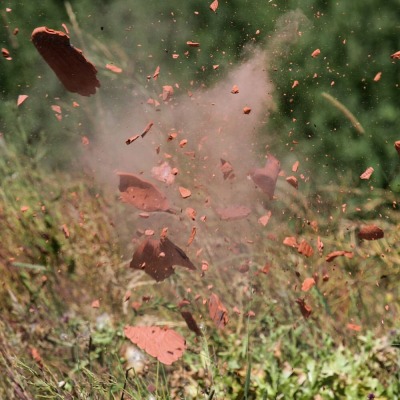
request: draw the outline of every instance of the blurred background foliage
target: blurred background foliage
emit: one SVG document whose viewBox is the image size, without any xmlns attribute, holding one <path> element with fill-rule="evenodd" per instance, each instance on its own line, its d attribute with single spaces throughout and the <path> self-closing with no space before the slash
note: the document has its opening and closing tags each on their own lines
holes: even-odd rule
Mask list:
<svg viewBox="0 0 400 400">
<path fill-rule="evenodd" d="M 21 151 L 30 156 L 39 153 L 53 166 L 69 165 L 77 150 L 80 137 L 95 131 L 96 109 L 83 108 L 71 118 L 67 112 L 74 100 L 84 105 L 88 100 L 71 94 L 67 96 L 62 86 L 41 58 L 30 41 L 30 34 L 35 27 L 44 25 L 59 30 L 64 22 L 71 30 L 71 43 L 84 49 L 86 56 L 99 68 L 99 77 L 102 83 L 101 97 L 115 100 L 109 111 L 118 118 L 119 104 L 146 91 L 146 77 L 153 74 L 156 67 L 161 66 L 160 85 L 177 81 L 182 89 L 210 85 L 230 71 L 233 64 L 246 58 L 245 46 L 250 43 L 269 50 L 268 69 L 275 87 L 274 98 L 276 106 L 273 112 L 265 111 L 269 121 L 260 132 L 263 142 L 280 158 L 291 149 L 295 156 L 306 165 L 313 182 L 360 185 L 359 176 L 368 165 L 377 169 L 371 180 L 372 185 L 399 191 L 398 160 L 392 145 L 398 137 L 396 120 L 399 107 L 400 66 L 389 56 L 400 48 L 400 30 L 398 0 L 381 1 L 371 0 L 348 1 L 294 0 L 284 2 L 266 1 L 221 0 L 216 15 L 209 8 L 210 1 L 197 0 L 160 2 L 92 1 L 86 0 L 63 2 L 45 0 L 39 3 L 8 1 L 2 3 L 0 41 L 11 53 L 12 61 L 1 59 L 0 78 L 1 107 L 0 112 L 0 129 L 8 142 L 16 141 Z M 360 134 L 344 114 L 322 96 L 323 91 L 331 95 L 355 115 L 366 133 Z M 107 63 L 114 63 L 124 69 L 124 90 L 115 84 L 115 75 L 104 68 Z M 61 123 L 52 115 L 51 104 L 60 104 L 67 110 Z M 16 100 L 19 94 L 28 94 L 33 100 L 17 109 Z M 200 42 L 200 48 L 188 48 L 186 41 Z M 313 58 L 310 54 L 317 48 L 321 50 L 319 57 Z M 374 78 L 379 71 L 382 79 L 375 83 Z M 171 58 L 173 53 L 180 54 L 178 59 Z M 19 29 L 18 35 L 12 34 L 15 28 Z M 16 126 L 20 135 L 13 133 Z M 295 80 L 300 83 L 292 88 Z M 217 63 L 219 70 L 212 69 Z"/>
</svg>

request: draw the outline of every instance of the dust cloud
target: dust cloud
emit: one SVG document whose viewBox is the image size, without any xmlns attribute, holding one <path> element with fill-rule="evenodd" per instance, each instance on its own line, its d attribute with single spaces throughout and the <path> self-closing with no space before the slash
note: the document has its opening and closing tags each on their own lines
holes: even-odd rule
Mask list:
<svg viewBox="0 0 400 400">
<path fill-rule="evenodd" d="M 162 104 L 156 107 L 148 104 L 145 95 L 134 96 L 123 105 L 125 117 L 115 121 L 111 114 L 101 116 L 103 122 L 92 146 L 90 164 L 96 178 L 105 183 L 117 188 L 119 183 L 115 171 L 134 173 L 153 182 L 171 198 L 171 202 L 179 207 L 183 207 L 178 190 L 178 186 L 188 187 L 194 194 L 199 193 L 221 206 L 220 202 L 229 206 L 234 197 L 238 201 L 248 202 L 249 191 L 253 186 L 246 177 L 251 167 L 263 165 L 264 156 L 257 140 L 257 130 L 265 121 L 272 103 L 272 89 L 266 70 L 266 54 L 261 51 L 253 51 L 253 55 L 245 63 L 232 68 L 232 72 L 224 79 L 211 88 L 195 90 L 189 94 L 174 87 L 174 95 L 170 101 L 163 102 L 161 98 L 154 98 Z M 151 172 L 154 167 L 165 163 L 180 171 L 171 185 L 156 181 Z M 221 170 L 221 158 L 228 161 L 234 168 L 235 179 L 224 182 Z M 144 138 L 140 138 L 128 146 L 124 140 L 136 134 L 140 134 L 151 120 L 154 125 Z M 236 95 L 230 92 L 235 84 L 240 90 Z M 244 114 L 243 107 L 251 108 L 250 114 Z M 176 139 L 169 140 L 171 133 L 177 133 Z M 182 148 L 179 144 L 183 140 L 187 140 L 187 144 Z M 241 188 L 248 188 L 241 194 Z"/>
<path fill-rule="evenodd" d="M 267 73 L 268 59 L 288 42 L 295 40 L 302 15 L 293 13 L 280 20 L 274 35 L 266 49 L 247 49 L 247 60 L 233 67 L 229 74 L 212 87 L 196 89 L 182 89 L 174 82 L 166 82 L 162 67 L 158 82 L 151 78 L 147 85 L 157 89 L 152 97 L 146 88 L 136 87 L 131 97 L 121 103 L 108 98 L 106 110 L 100 117 L 102 122 L 91 151 L 90 164 L 96 179 L 100 180 L 118 196 L 118 182 L 117 171 L 136 174 L 156 185 L 167 197 L 177 214 L 152 213 L 148 219 L 139 218 L 137 210 L 126 204 L 126 212 L 122 218 L 125 226 L 131 226 L 120 237 L 132 236 L 131 244 L 138 245 L 146 229 L 153 230 L 156 237 L 163 227 L 167 226 L 172 239 L 180 246 L 187 244 L 193 228 L 197 228 L 197 236 L 187 253 L 193 258 L 194 252 L 210 261 L 226 258 L 227 254 L 248 254 L 255 251 L 255 243 L 260 246 L 261 254 L 264 243 L 257 228 L 259 218 L 269 211 L 269 201 L 248 176 L 250 169 L 264 165 L 268 150 L 262 147 L 259 137 L 260 127 L 266 123 L 273 104 L 273 86 Z M 252 212 L 247 218 L 231 221 L 221 221 L 216 210 L 236 206 L 249 208 Z M 126 146 L 125 141 L 132 136 L 140 134 L 150 121 L 154 124 L 146 136 Z M 221 158 L 233 166 L 234 179 L 224 179 L 221 164 Z M 162 101 L 162 87 L 165 83 L 174 87 L 174 94 L 170 100 Z M 179 186 L 190 189 L 192 195 L 184 200 L 180 195 Z M 185 211 L 188 206 L 197 211 L 197 220 L 190 219 Z M 154 176 L 154 169 L 161 166 L 164 180 Z M 173 181 L 168 173 L 173 168 L 177 168 L 178 172 Z M 159 102 L 156 106 L 147 103 L 149 96 Z M 238 87 L 238 94 L 231 93 L 234 86 Z M 245 106 L 252 110 L 249 114 L 244 113 Z M 111 112 L 118 108 L 118 118 Z M 188 141 L 185 146 L 179 146 L 182 140 Z"/>
</svg>

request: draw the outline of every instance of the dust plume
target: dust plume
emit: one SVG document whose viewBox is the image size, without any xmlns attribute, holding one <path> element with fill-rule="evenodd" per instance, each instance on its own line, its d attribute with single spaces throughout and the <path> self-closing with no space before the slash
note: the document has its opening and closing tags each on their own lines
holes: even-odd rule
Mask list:
<svg viewBox="0 0 400 400">
<path fill-rule="evenodd" d="M 251 168 L 264 162 L 257 141 L 257 132 L 260 124 L 264 123 L 272 100 L 271 92 L 272 88 L 267 76 L 265 53 L 256 50 L 252 57 L 244 63 L 234 68 L 227 78 L 208 89 L 195 90 L 189 95 L 175 88 L 175 93 L 171 101 L 165 102 L 157 98 L 161 104 L 157 107 L 147 104 L 147 98 L 143 96 L 133 96 L 129 102 L 122 105 L 126 109 L 125 118 L 114 121 L 112 115 L 104 115 L 103 131 L 97 133 L 90 163 L 98 179 L 107 181 L 117 189 L 117 178 L 114 171 L 120 171 L 142 174 L 143 178 L 153 180 L 151 172 L 153 167 L 166 162 L 173 168 L 178 168 L 179 172 L 173 185 L 163 188 L 168 192 L 172 202 L 181 202 L 177 190 L 178 184 L 187 187 L 193 191 L 199 188 L 213 197 L 213 201 L 229 201 L 232 186 L 240 187 L 242 180 L 248 189 L 252 186 L 245 177 Z M 220 170 L 221 158 L 232 164 L 236 178 L 232 183 L 224 182 Z M 155 122 L 149 133 L 128 146 L 124 143 L 128 137 L 141 132 L 150 121 Z M 230 92 L 235 84 L 240 90 L 236 95 Z M 168 141 L 170 133 L 176 133 L 177 137 L 173 140 Z M 247 116 L 243 111 L 244 106 L 252 109 Z M 187 145 L 181 148 L 179 144 L 181 140 L 187 140 Z M 159 182 L 161 189 L 163 184 Z"/>
<path fill-rule="evenodd" d="M 174 95 L 170 101 L 163 102 L 161 98 L 153 96 L 162 104 L 156 106 L 147 104 L 148 97 L 140 93 L 124 104 L 126 117 L 117 119 L 112 115 L 102 114 L 101 131 L 97 132 L 97 140 L 92 145 L 91 167 L 97 180 L 101 181 L 118 196 L 118 178 L 114 172 L 119 171 L 136 174 L 156 185 L 167 197 L 170 203 L 177 211 L 176 215 L 164 213 L 152 213 L 148 219 L 139 218 L 138 211 L 128 205 L 119 227 L 129 225 L 120 235 L 126 241 L 130 236 L 135 244 L 146 229 L 152 229 L 157 236 L 162 228 L 168 226 L 170 236 L 176 239 L 178 244 L 186 244 L 194 225 L 197 227 L 197 235 L 191 251 L 203 248 L 210 260 L 216 256 L 216 246 L 225 255 L 234 248 L 246 253 L 247 242 L 253 239 L 254 229 L 258 218 L 265 212 L 267 197 L 257 189 L 247 174 L 252 168 L 264 166 L 266 150 L 261 148 L 257 136 L 261 124 L 265 124 L 272 102 L 272 88 L 266 69 L 267 63 L 265 51 L 253 50 L 253 55 L 245 62 L 233 68 L 231 73 L 212 88 L 195 90 L 189 94 L 174 87 Z M 222 222 L 215 210 L 233 206 L 248 207 L 253 213 L 246 219 Z M 179 172 L 172 183 L 153 176 L 153 168 L 162 165 L 168 176 L 169 168 L 177 168 Z M 233 167 L 234 178 L 224 180 L 220 159 L 228 161 Z M 139 138 L 130 145 L 125 144 L 126 139 L 142 132 L 151 120 L 154 124 L 144 138 Z M 187 206 L 197 211 L 197 221 L 190 220 L 185 213 Z M 192 195 L 184 200 L 178 191 L 180 186 L 189 189 Z M 249 114 L 244 114 L 243 107 L 252 108 Z M 235 94 L 231 92 L 235 84 L 240 91 Z M 179 146 L 182 140 L 188 140 L 184 147 Z M 170 141 L 172 132 L 177 136 Z"/>
</svg>

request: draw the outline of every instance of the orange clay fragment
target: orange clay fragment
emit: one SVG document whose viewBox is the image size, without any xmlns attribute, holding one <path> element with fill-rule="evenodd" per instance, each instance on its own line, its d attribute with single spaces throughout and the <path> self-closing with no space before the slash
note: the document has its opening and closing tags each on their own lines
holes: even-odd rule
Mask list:
<svg viewBox="0 0 400 400">
<path fill-rule="evenodd" d="M 292 168 L 292 172 L 297 172 L 299 165 L 299 161 L 297 161 L 293 164 Z"/>
<path fill-rule="evenodd" d="M 118 74 L 122 73 L 123 70 L 119 67 L 116 66 L 112 64 L 106 64 L 106 69 L 110 70 L 110 71 Z"/>
<path fill-rule="evenodd" d="M 17 101 L 17 106 L 19 107 L 28 97 L 28 95 L 19 95 Z"/>
<path fill-rule="evenodd" d="M 299 306 L 301 312 L 304 318 L 307 319 L 309 318 L 312 312 L 312 308 L 308 305 L 305 303 L 305 299 L 299 298 L 296 301 L 296 302 Z"/>
<path fill-rule="evenodd" d="M 243 113 L 247 115 L 251 113 L 251 108 L 249 107 L 244 107 L 243 109 Z"/>
<path fill-rule="evenodd" d="M 296 189 L 298 189 L 298 182 L 297 178 L 293 176 L 290 176 L 286 178 L 287 183 L 288 183 Z"/>
<path fill-rule="evenodd" d="M 189 207 L 184 211 L 186 211 L 186 215 L 193 221 L 197 220 L 196 219 L 196 217 L 197 213 L 195 209 Z"/>
<path fill-rule="evenodd" d="M 273 155 L 268 155 L 268 157 L 265 166 L 261 168 L 252 169 L 249 173 L 250 177 L 259 188 L 265 193 L 266 193 L 270 200 L 272 201 L 275 190 L 277 180 L 280 170 L 280 163 Z"/>
<path fill-rule="evenodd" d="M 169 203 L 165 195 L 161 192 L 151 183 L 140 178 L 133 174 L 125 173 L 120 172 L 118 175 L 120 179 L 119 188 L 121 195 L 121 200 L 126 203 L 128 203 L 141 210 L 149 212 L 158 211 L 169 211 Z"/>
<path fill-rule="evenodd" d="M 191 245 L 191 244 L 193 241 L 196 235 L 197 230 L 196 227 L 192 227 L 191 234 L 188 240 L 187 245 L 187 246 Z"/>
<path fill-rule="evenodd" d="M 383 230 L 375 225 L 366 225 L 359 230 L 358 236 L 360 239 L 371 240 L 375 240 L 380 239 L 384 237 L 384 234 Z"/>
<path fill-rule="evenodd" d="M 306 278 L 303 282 L 301 290 L 306 292 L 310 290 L 316 283 L 314 278 Z"/>
<path fill-rule="evenodd" d="M 378 72 L 375 76 L 373 80 L 376 82 L 380 80 L 381 78 L 382 72 Z"/>
<path fill-rule="evenodd" d="M 187 198 L 191 196 L 191 191 L 188 189 L 180 186 L 179 189 L 180 194 L 182 198 Z"/>
<path fill-rule="evenodd" d="M 133 343 L 148 354 L 157 359 L 163 364 L 170 365 L 181 358 L 186 348 L 186 341 L 182 336 L 173 330 L 166 327 L 150 326 L 124 326 L 124 335 Z"/>
<path fill-rule="evenodd" d="M 217 328 L 222 329 L 226 326 L 229 321 L 228 313 L 227 310 L 216 294 L 212 293 L 209 299 L 209 314 L 210 316 Z"/>
<path fill-rule="evenodd" d="M 321 52 L 320 49 L 317 49 L 313 51 L 311 55 L 314 59 L 315 58 L 319 56 Z"/>
<path fill-rule="evenodd" d="M 32 33 L 31 40 L 40 54 L 57 76 L 67 90 L 73 93 L 77 93 L 83 96 L 89 96 L 96 93 L 96 88 L 100 88 L 100 83 L 96 78 L 97 71 L 96 67 L 86 59 L 81 50 L 71 45 L 69 37 L 66 33 L 50 29 L 46 27 L 38 27 Z"/>
<path fill-rule="evenodd" d="M 299 244 L 298 245 L 297 241 L 295 237 L 287 237 L 283 240 L 283 244 L 290 247 L 298 248 Z"/>
<path fill-rule="evenodd" d="M 177 246 L 166 237 L 160 237 L 159 240 L 147 238 L 141 243 L 134 253 L 130 264 L 130 268 L 141 270 L 149 275 L 158 282 L 165 280 L 175 272 L 174 266 L 181 266 L 191 270 L 196 270 L 196 268 L 182 249 Z"/>
<path fill-rule="evenodd" d="M 271 211 L 267 211 L 267 213 L 258 219 L 258 224 L 259 222 L 262 226 L 266 226 L 268 223 L 271 217 L 272 213 Z"/>
<path fill-rule="evenodd" d="M 174 91 L 172 86 L 170 85 L 165 85 L 164 87 L 163 85 L 162 99 L 163 101 L 167 101 L 171 99 L 173 95 Z"/>
<path fill-rule="evenodd" d="M 370 167 L 369 166 L 363 174 L 361 174 L 360 179 L 367 180 L 369 179 L 374 171 L 374 168 Z"/>
<path fill-rule="evenodd" d="M 223 174 L 223 178 L 224 180 L 229 179 L 233 179 L 235 176 L 233 168 L 231 164 L 227 161 L 223 159 L 220 159 L 221 163 L 220 169 Z"/>
<path fill-rule="evenodd" d="M 12 60 L 12 56 L 11 58 L 9 51 L 5 48 L 3 48 L 1 49 L 3 57 L 7 60 Z"/>
<path fill-rule="evenodd" d="M 400 157 L 400 141 L 396 141 L 394 144 L 394 146 Z"/>
<path fill-rule="evenodd" d="M 302 241 L 298 246 L 297 248 L 299 253 L 307 257 L 309 257 L 313 255 L 314 253 L 313 248 L 304 240 L 302 240 Z"/>
<path fill-rule="evenodd" d="M 396 52 L 390 56 L 392 59 L 400 59 L 400 51 L 398 51 Z"/>
<path fill-rule="evenodd" d="M 361 331 L 362 327 L 359 325 L 351 323 L 348 323 L 347 326 L 348 329 L 353 330 L 358 332 Z"/>
<path fill-rule="evenodd" d="M 239 93 L 239 89 L 237 85 L 234 85 L 231 90 L 232 95 L 233 94 L 237 94 Z"/>
<path fill-rule="evenodd" d="M 329 262 L 333 261 L 336 257 L 343 256 L 344 256 L 350 259 L 353 258 L 354 254 L 353 252 L 345 251 L 336 251 L 329 253 L 326 257 L 326 261 Z"/>
<path fill-rule="evenodd" d="M 215 12 L 216 12 L 217 9 L 219 5 L 218 0 L 214 0 L 210 5 L 211 6 L 209 6 L 212 11 Z"/>
</svg>

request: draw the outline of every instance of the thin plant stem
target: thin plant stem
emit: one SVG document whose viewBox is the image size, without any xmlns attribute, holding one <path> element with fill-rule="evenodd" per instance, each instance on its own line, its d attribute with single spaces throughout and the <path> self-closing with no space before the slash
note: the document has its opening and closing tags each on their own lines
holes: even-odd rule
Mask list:
<svg viewBox="0 0 400 400">
<path fill-rule="evenodd" d="M 359 134 L 365 134 L 365 131 L 361 124 L 350 110 L 346 107 L 340 102 L 332 96 L 329 94 L 325 92 L 324 91 L 321 95 L 346 116 L 346 117 L 352 124 Z"/>
</svg>

